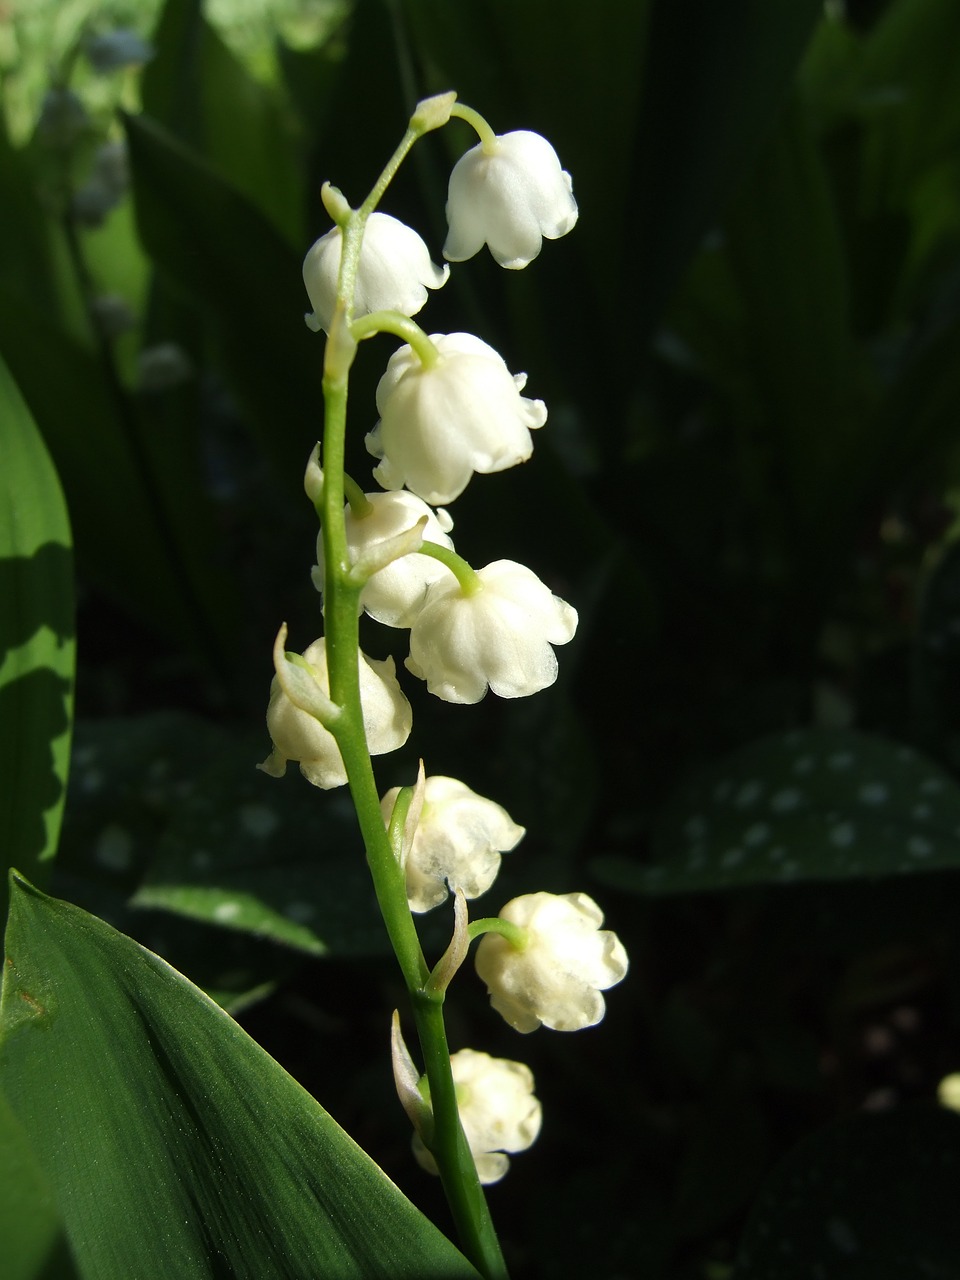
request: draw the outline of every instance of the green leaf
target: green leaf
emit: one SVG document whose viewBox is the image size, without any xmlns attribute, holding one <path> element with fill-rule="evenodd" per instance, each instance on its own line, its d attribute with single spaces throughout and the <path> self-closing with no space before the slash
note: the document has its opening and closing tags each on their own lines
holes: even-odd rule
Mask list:
<svg viewBox="0 0 960 1280">
<path fill-rule="evenodd" d="M 183 416 L 162 439 L 149 435 L 156 416 L 115 381 L 105 378 L 103 365 L 94 352 L 77 341 L 52 318 L 31 303 L 21 304 L 0 289 L 0 344 L 50 450 L 68 493 L 82 575 L 129 612 L 160 632 L 175 635 L 184 646 L 218 648 L 230 655 L 224 640 L 215 645 L 210 635 L 228 633 L 236 595 L 228 592 L 225 577 L 196 547 L 215 545 L 210 497 L 201 491 L 201 471 L 189 417 Z"/>
<path fill-rule="evenodd" d="M 912 181 L 927 168 L 955 154 L 960 140 L 960 97 L 955 90 L 955 50 L 960 39 L 960 10 L 952 0 L 900 0 L 890 5 L 865 44 L 861 68 L 861 110 L 870 123 L 872 136 L 862 193 L 868 205 L 894 205 L 903 200 Z"/>
<path fill-rule="evenodd" d="M 154 39 L 156 54 L 144 69 L 141 85 L 144 111 L 202 155 L 221 176 L 259 208 L 298 251 L 304 249 L 302 161 L 292 115 L 275 89 L 256 81 L 204 18 L 199 0 L 167 0 Z"/>
<path fill-rule="evenodd" d="M 322 344 L 303 322 L 306 305 L 301 276 L 301 259 L 252 203 L 156 123 L 143 116 L 126 118 L 138 228 L 144 246 L 164 278 L 199 309 L 210 328 L 222 368 L 241 401 L 265 455 L 279 468 L 281 482 L 300 484 L 306 458 L 317 437 L 322 396 Z"/>
<path fill-rule="evenodd" d="M 836 489 L 838 468 L 855 465 L 848 456 L 855 382 L 846 262 L 833 196 L 805 114 L 793 100 L 733 205 L 724 226 L 730 259 L 741 294 L 745 328 L 745 354 L 757 404 L 751 407 L 747 445 L 758 435 L 760 451 L 772 473 L 765 487 L 789 498 L 792 516 L 804 525 L 803 539 L 808 542 L 811 520 L 818 528 L 824 520 L 822 496 Z"/>
<path fill-rule="evenodd" d="M 960 746 L 960 542 L 951 541 L 932 568 L 922 590 L 915 638 L 913 696 L 915 712 L 924 735 L 932 743 L 945 745 L 952 760 L 957 760 Z"/>
<path fill-rule="evenodd" d="M 655 5 L 647 41 L 640 125 L 633 178 L 630 250 L 619 273 L 622 296 L 631 300 L 635 344 L 652 333 L 681 271 L 704 235 L 709 231 L 772 126 L 823 5 L 816 0 L 775 4 L 762 0 L 740 0 L 719 6 L 708 0 L 681 0 Z"/>
<path fill-rule="evenodd" d="M 73 1280 L 76 1274 L 50 1184 L 46 1179 L 26 1136 L 4 1095 L 0 1091 L 0 1150 L 4 1154 L 0 1166 L 0 1237 L 3 1241 L 5 1280 Z"/>
<path fill-rule="evenodd" d="M 596 861 L 596 871 L 609 883 L 642 892 L 674 893 L 815 880 L 851 880 L 960 867 L 960 787 L 934 763 L 907 746 L 852 731 L 810 729 L 772 735 L 725 757 L 680 789 L 664 809 L 652 838 L 652 865 L 641 866 L 613 856 Z"/>
<path fill-rule="evenodd" d="M 345 793 L 323 794 L 308 784 L 295 768 L 283 779 L 271 778 L 254 767 L 269 752 L 262 733 L 231 740 L 224 734 L 217 753 L 177 801 L 146 879 L 132 900 L 133 905 L 165 908 L 199 920 L 250 933 L 314 955 L 364 956 L 389 954 L 389 944 L 375 898 L 354 811 Z"/>
<path fill-rule="evenodd" d="M 16 880 L 7 939 L 7 961 L 0 1014 L 0 1080 L 51 1184 L 80 1274 L 102 1280 L 165 1280 L 221 1276 L 314 1279 L 319 1276 L 413 1278 L 476 1275 L 460 1255 L 306 1093 L 219 1008 L 163 961 L 103 923 Z"/>
<path fill-rule="evenodd" d="M 60 871 L 72 872 L 71 895 L 80 896 L 80 882 L 92 881 L 110 895 L 91 896 L 84 887 L 82 903 L 113 920 L 116 899 L 135 907 L 161 908 L 221 928 L 254 935 L 312 955 L 363 956 L 389 954 L 389 945 L 376 902 L 354 811 L 344 790 L 325 793 L 309 785 L 293 767 L 283 779 L 272 778 L 255 768 L 271 747 L 265 728 L 234 732 L 188 713 L 170 711 L 137 717 L 109 718 L 77 724 L 73 775 Z M 140 927 L 125 919 L 122 926 L 141 937 Z"/>
<path fill-rule="evenodd" d="M 57 475 L 38 430 L 4 362 L 0 356 L 0 586 L 0 776 L 0 843 L 5 869 L 16 864 L 42 880 L 56 851 L 68 775 L 75 661 L 72 544 L 68 515 Z M 6 885 L 0 892 L 0 920 L 5 909 Z"/>
<path fill-rule="evenodd" d="M 18 299 L 33 299 L 43 310 L 58 311 L 61 299 L 53 267 L 52 237 L 48 220 L 38 197 L 36 175 L 32 172 L 26 149 L 14 147 L 8 135 L 6 113 L 0 113 L 0 187 L 3 191 L 4 235 L 0 244 L 0 284 Z"/>
<path fill-rule="evenodd" d="M 749 1215 L 732 1280 L 805 1280 L 816 1275 L 836 1280 L 904 1280 L 908 1277 L 953 1280 L 960 1255 L 960 1219 L 956 1212 L 957 1169 L 960 1156 L 960 1116 L 921 1104 L 876 1114 L 864 1113 L 850 1116 L 808 1137 L 774 1172 Z"/>
</svg>

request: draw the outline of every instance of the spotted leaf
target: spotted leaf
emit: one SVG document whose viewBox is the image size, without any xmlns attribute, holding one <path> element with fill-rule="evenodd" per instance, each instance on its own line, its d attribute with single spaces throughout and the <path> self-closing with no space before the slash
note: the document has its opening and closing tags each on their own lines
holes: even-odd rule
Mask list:
<svg viewBox="0 0 960 1280">
<path fill-rule="evenodd" d="M 960 866 L 960 788 L 948 774 L 911 747 L 852 731 L 810 729 L 769 736 L 729 755 L 681 787 L 666 806 L 653 834 L 651 862 L 644 866 L 614 856 L 599 860 L 596 871 L 609 883 L 648 892 L 697 891 L 749 885 L 879 877 Z"/>
<path fill-rule="evenodd" d="M 770 1175 L 748 1217 L 732 1280 L 800 1280 L 818 1276 L 856 1280 L 902 1280 L 906 1277 L 948 1278 L 957 1275 L 956 1259 L 960 1256 L 960 1222 L 954 1208 L 960 1124 L 958 1116 L 922 1103 L 884 1112 L 852 1114 L 806 1137 Z"/>
</svg>

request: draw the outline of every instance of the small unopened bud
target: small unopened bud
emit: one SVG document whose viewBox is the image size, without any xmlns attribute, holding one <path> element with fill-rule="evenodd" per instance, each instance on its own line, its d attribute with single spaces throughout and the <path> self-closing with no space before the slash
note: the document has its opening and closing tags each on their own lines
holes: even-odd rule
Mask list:
<svg viewBox="0 0 960 1280">
<path fill-rule="evenodd" d="M 323 183 L 321 190 L 321 200 L 332 221 L 339 226 L 347 222 L 353 211 L 349 203 L 339 189 L 328 181 Z"/>
<path fill-rule="evenodd" d="M 419 133 L 424 133 L 441 127 L 449 121 L 452 109 L 457 99 L 457 95 L 454 90 L 422 100 L 418 103 L 409 123 L 410 128 Z"/>
<path fill-rule="evenodd" d="M 139 390 L 153 392 L 172 389 L 186 382 L 192 376 L 193 368 L 189 358 L 178 344 L 171 342 L 165 342 L 146 347 L 139 353 L 137 361 L 138 377 L 137 381 Z"/>
<path fill-rule="evenodd" d="M 395 1086 L 402 1106 L 415 1131 L 421 1138 L 432 1129 L 432 1113 L 419 1088 L 419 1076 L 403 1037 L 400 1025 L 399 1012 L 395 1010 L 392 1017 L 391 1038 L 391 1054 Z"/>
<path fill-rule="evenodd" d="M 118 295 L 104 294 L 90 299 L 90 309 L 102 333 L 109 338 L 113 338 L 135 327 L 136 318 L 127 301 Z"/>
<path fill-rule="evenodd" d="M 426 987 L 427 994 L 434 998 L 443 996 L 453 978 L 467 956 L 469 945 L 468 922 L 468 912 L 465 896 L 462 889 L 457 887 L 455 893 L 455 922 L 450 944 L 431 974 Z"/>
<path fill-rule="evenodd" d="M 130 66 L 140 65 L 150 60 L 154 55 L 155 51 L 152 45 L 130 30 L 120 29 L 90 38 L 85 44 L 85 53 L 93 69 L 101 75 Z"/>
<path fill-rule="evenodd" d="M 324 478 L 320 462 L 320 454 L 321 446 L 318 441 L 311 453 L 304 476 L 304 489 L 307 497 L 318 510 L 323 500 Z"/>
<path fill-rule="evenodd" d="M 58 87 L 49 90 L 44 97 L 37 124 L 37 135 L 44 143 L 57 147 L 69 147 L 79 139 L 88 127 L 90 122 L 87 112 L 78 96 L 69 89 Z"/>
</svg>

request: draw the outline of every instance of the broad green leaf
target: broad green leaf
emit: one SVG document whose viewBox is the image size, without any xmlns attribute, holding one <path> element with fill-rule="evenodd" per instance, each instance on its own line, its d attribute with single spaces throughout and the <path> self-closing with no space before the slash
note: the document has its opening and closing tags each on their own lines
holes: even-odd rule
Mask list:
<svg viewBox="0 0 960 1280">
<path fill-rule="evenodd" d="M 196 546 L 215 546 L 209 495 L 202 494 L 198 443 L 189 437 L 190 417 L 177 422 L 164 439 L 151 438 L 146 424 L 152 420 L 133 395 L 103 376 L 103 364 L 93 349 L 81 344 L 33 304 L 21 304 L 0 289 L 0 346 L 50 450 L 69 497 L 72 522 L 83 576 L 122 608 L 162 634 L 174 635 L 186 646 L 215 648 L 210 636 L 229 621 L 236 605 L 210 556 L 197 556 Z M 230 648 L 220 641 L 221 665 L 229 662 Z"/>
<path fill-rule="evenodd" d="M 951 759 L 956 760 L 960 741 L 960 542 L 954 541 L 949 544 L 931 570 L 921 595 L 917 631 L 914 642 L 914 669 L 913 694 L 916 713 L 925 738 L 934 743 L 943 743 L 951 753 Z"/>
<path fill-rule="evenodd" d="M 856 732 L 811 729 L 770 736 L 722 759 L 684 786 L 668 802 L 653 834 L 651 864 L 643 866 L 610 856 L 594 864 L 604 880 L 628 889 L 657 893 L 695 892 L 759 884 L 782 884 L 812 880 L 852 880 L 960 867 L 960 787 L 935 764 L 909 747 Z"/>
<path fill-rule="evenodd" d="M 76 907 L 46 897 L 18 879 L 7 936 L 7 961 L 0 1014 L 0 1081 L 51 1185 L 80 1275 L 103 1280 L 235 1277 L 313 1280 L 317 1277 L 449 1277 L 475 1274 L 449 1242 L 417 1211 L 307 1093 L 214 1004 L 162 960 Z"/>
<path fill-rule="evenodd" d="M 44 1175 L 22 1127 L 10 1107 L 4 1094 L 0 1092 L 0 1238 L 3 1242 L 5 1280 L 73 1280 L 76 1275 L 51 1187 Z"/>
<path fill-rule="evenodd" d="M 949 1280 L 956 1275 L 960 1248 L 960 1219 L 955 1210 L 960 1147 L 960 1116 L 922 1104 L 874 1114 L 857 1113 L 809 1136 L 774 1171 L 753 1208 L 745 1228 L 732 1280 L 804 1280 L 819 1275 L 835 1280 L 905 1280 L 909 1277 Z"/>
<path fill-rule="evenodd" d="M 205 785 L 204 776 L 224 754 L 223 769 L 236 764 L 236 789 L 223 797 L 226 808 L 202 835 L 203 844 L 191 850 L 221 849 L 224 816 L 236 810 L 238 826 L 255 825 L 259 811 L 246 793 L 257 752 L 266 748 L 252 733 L 246 745 L 215 724 L 186 713 L 166 712 L 137 717 L 81 719 L 75 724 L 70 781 L 63 829 L 52 890 L 104 919 L 186 973 L 222 1006 L 233 1013 L 261 998 L 302 964 L 302 957 L 285 945 L 219 926 L 214 908 L 200 921 L 164 910 L 142 910 L 132 899 L 183 813 L 191 812 L 193 794 Z M 218 885 L 219 860 L 210 860 L 205 885 Z M 223 886 L 216 904 L 229 899 L 230 885 Z"/>
<path fill-rule="evenodd" d="M 55 310 L 60 302 L 58 284 L 54 275 L 50 228 L 41 203 L 25 149 L 15 147 L 8 136 L 6 114 L 0 112 L 0 188 L 3 192 L 4 235 L 0 241 L 0 280 L 5 290 L 18 299 L 32 298 L 42 309 Z"/>
<path fill-rule="evenodd" d="M 368 955 L 389 953 L 389 946 L 375 898 L 354 811 L 345 793 L 322 794 L 305 782 L 295 767 L 284 779 L 273 779 L 254 768 L 267 752 L 263 734 L 222 742 L 219 757 L 198 775 L 193 786 L 179 800 L 144 883 L 133 898 L 133 905 L 165 908 L 193 918 L 250 933 L 316 955 Z"/>
<path fill-rule="evenodd" d="M 185 712 L 163 712 L 135 718 L 106 719 L 78 725 L 64 851 L 65 867 L 78 877 L 93 878 L 113 896 L 82 900 L 105 914 L 116 899 L 133 907 L 161 908 L 222 928 L 250 934 L 314 955 L 363 956 L 390 952 L 375 898 L 354 812 L 344 791 L 322 792 L 306 783 L 294 765 L 283 779 L 270 778 L 255 767 L 270 751 L 265 728 L 236 733 Z"/>
<path fill-rule="evenodd" d="M 864 43 L 861 79 L 861 110 L 871 125 L 871 144 L 867 153 L 861 194 L 868 207 L 900 204 L 915 178 L 931 165 L 955 154 L 960 140 L 960 95 L 956 93 L 955 52 L 960 36 L 960 10 L 952 0 L 899 0 L 887 6 L 884 17 Z"/>
<path fill-rule="evenodd" d="M 711 229 L 775 121 L 795 70 L 822 10 L 819 0 L 773 4 L 763 0 L 743 0 L 718 6 L 707 0 L 681 0 L 677 3 L 656 4 L 647 38 L 640 125 L 634 162 L 628 252 L 619 272 L 621 295 L 631 307 L 633 350 L 652 333 L 684 266 L 705 234 Z"/>
<path fill-rule="evenodd" d="M 299 252 L 304 249 L 302 161 L 292 115 L 278 91 L 255 80 L 205 19 L 199 0 L 167 0 L 154 39 L 156 53 L 144 70 L 141 83 L 143 110 L 210 162 L 216 172 L 256 205 Z"/>
<path fill-rule="evenodd" d="M 789 513 L 801 527 L 801 539 L 809 543 L 811 522 L 818 528 L 824 520 L 822 496 L 835 491 L 839 478 L 846 479 L 856 380 L 849 320 L 850 300 L 845 255 L 832 192 L 805 114 L 794 99 L 780 117 L 779 124 L 733 204 L 724 227 L 730 262 L 740 291 L 744 328 L 744 353 L 754 403 L 741 408 L 745 448 L 755 448 L 764 464 L 767 488 L 789 504 Z"/>
<path fill-rule="evenodd" d="M 936 303 L 946 314 L 916 334 L 907 349 L 894 382 L 872 416 L 864 422 L 856 455 L 859 475 L 851 467 L 851 479 L 867 493 L 883 494 L 921 463 L 940 457 L 956 443 L 957 405 L 960 400 L 960 366 L 956 358 L 960 334 L 960 293 L 954 288 L 953 297 Z"/>
<path fill-rule="evenodd" d="M 387 954 L 389 946 L 372 887 L 355 815 L 345 793 L 316 791 L 292 767 L 285 778 L 270 778 L 255 767 L 271 748 L 265 729 L 236 733 L 184 712 L 164 712 L 78 724 L 61 873 L 70 874 L 65 886 L 73 896 L 173 960 L 180 952 L 169 952 L 160 940 L 176 933 L 145 908 L 158 908 L 238 934 L 249 934 L 312 955 L 362 956 Z M 229 938 L 221 944 L 237 964 Z"/>
<path fill-rule="evenodd" d="M 291 249 L 255 206 L 159 125 L 142 116 L 126 118 L 138 226 L 143 244 L 164 279 L 198 308 L 209 326 L 223 370 L 237 394 L 266 455 L 279 468 L 281 483 L 299 485 L 307 454 L 318 436 L 322 397 L 322 342 L 306 329 L 300 254 Z"/>
<path fill-rule="evenodd" d="M 0 356 L 0 611 L 0 836 L 2 871 L 17 864 L 42 881 L 57 848 L 69 763 L 75 657 L 72 542 L 68 515 L 57 474 L 35 423 L 7 367 Z M 0 891 L 0 920 L 6 903 L 6 885 Z"/>
</svg>

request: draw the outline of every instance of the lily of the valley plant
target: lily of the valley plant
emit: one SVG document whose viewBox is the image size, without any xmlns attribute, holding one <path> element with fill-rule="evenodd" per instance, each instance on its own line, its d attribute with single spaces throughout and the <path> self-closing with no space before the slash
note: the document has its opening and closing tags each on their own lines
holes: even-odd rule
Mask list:
<svg viewBox="0 0 960 1280">
<path fill-rule="evenodd" d="M 456 779 L 422 771 L 415 785 L 377 790 L 370 756 L 392 752 L 407 741 L 413 717 L 393 664 L 359 652 L 358 617 L 364 611 L 382 625 L 409 630 L 408 672 L 445 702 L 476 703 L 489 691 L 504 698 L 528 697 L 555 682 L 558 668 L 554 649 L 574 638 L 578 614 L 524 565 L 503 559 L 476 570 L 456 553 L 450 534 L 454 522 L 443 507 L 463 495 L 474 475 L 501 471 L 531 458 L 533 435 L 548 420 L 544 402 L 524 396 L 526 374 L 513 374 L 498 353 L 472 333 L 429 334 L 412 320 L 451 271 L 436 265 L 418 233 L 376 208 L 403 159 L 418 138 L 457 117 L 474 127 L 480 142 L 457 162 L 450 179 L 444 257 L 460 263 L 487 246 L 501 267 L 523 269 L 541 252 L 542 240 L 564 236 L 578 220 L 571 182 L 548 141 L 529 131 L 496 136 L 484 119 L 449 93 L 420 102 L 396 151 L 362 205 L 353 209 L 339 191 L 325 183 L 322 201 L 335 225 L 307 252 L 304 267 L 311 330 L 325 333 L 323 439 L 309 458 L 304 486 L 321 520 L 313 582 L 322 595 L 324 632 L 299 654 L 285 651 L 286 626 L 278 633 L 267 722 L 274 749 L 261 767 L 276 775 L 292 760 L 315 787 L 350 785 L 381 912 L 408 989 L 425 1070 L 418 1071 L 394 1016 L 393 1057 L 398 1093 L 414 1127 L 413 1150 L 420 1164 L 441 1176 L 465 1253 L 485 1276 L 505 1276 L 505 1267 L 480 1185 L 503 1178 L 512 1155 L 533 1144 L 543 1117 L 528 1067 L 469 1048 L 448 1050 L 442 1010 L 449 986 L 477 937 L 476 967 L 497 1012 L 522 1034 L 543 1026 L 563 1031 L 592 1026 L 604 1016 L 604 992 L 627 974 L 627 955 L 596 904 L 584 893 L 529 893 L 506 904 L 499 914 L 469 921 L 467 903 L 491 889 L 504 854 L 512 854 L 525 832 L 500 805 Z M 400 339 L 376 390 L 379 421 L 365 439 L 380 489 L 370 492 L 343 472 L 348 383 L 358 343 L 378 333 Z M 450 946 L 432 968 L 422 952 L 414 916 L 442 905 L 454 895 Z"/>
</svg>

